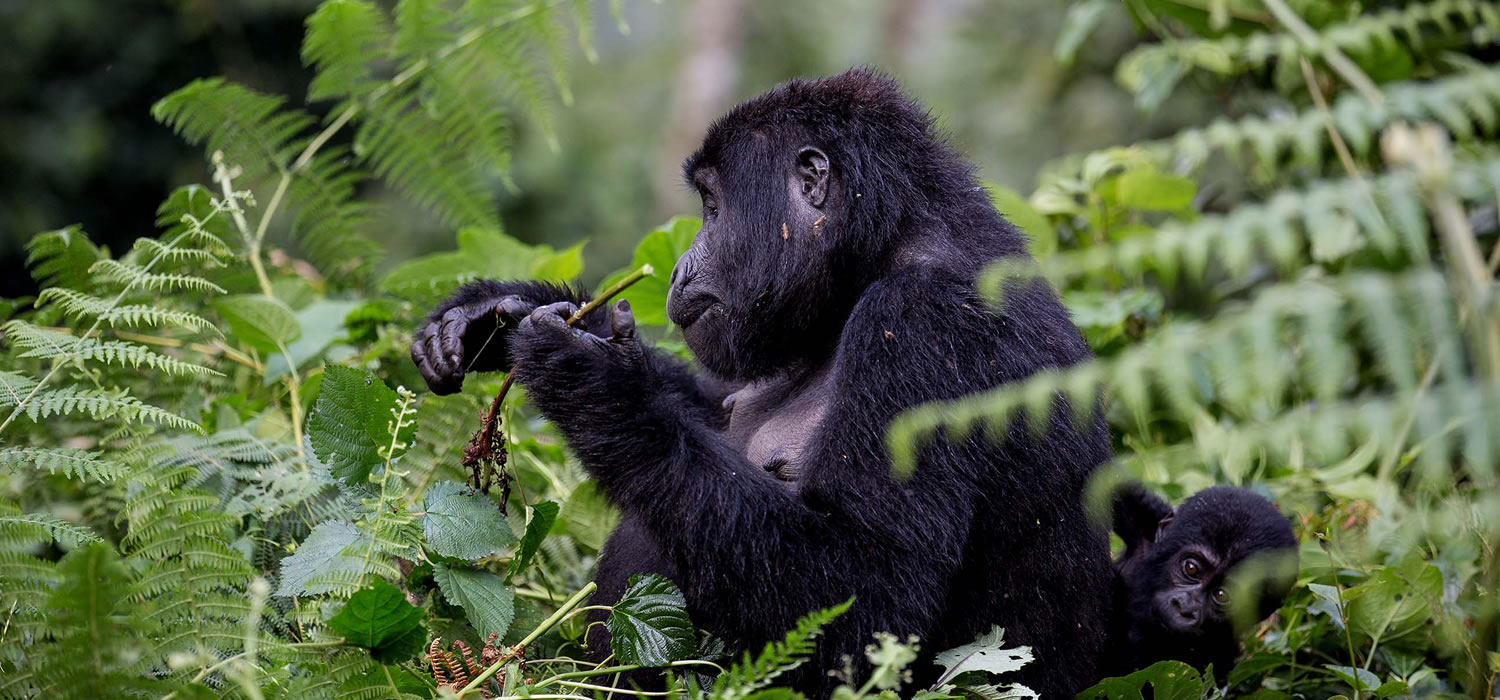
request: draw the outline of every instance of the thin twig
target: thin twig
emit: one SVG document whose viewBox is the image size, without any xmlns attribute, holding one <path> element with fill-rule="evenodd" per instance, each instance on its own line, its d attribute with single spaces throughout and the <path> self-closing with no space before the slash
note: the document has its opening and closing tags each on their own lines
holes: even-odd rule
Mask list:
<svg viewBox="0 0 1500 700">
<path fill-rule="evenodd" d="M 512 648 L 513 653 L 505 656 L 493 663 L 455 695 L 460 698 L 481 686 L 505 664 L 513 660 L 529 645 L 552 628 L 568 614 L 571 610 L 579 605 L 598 588 L 595 582 L 589 582 L 560 606 L 555 612 Z"/>
<path fill-rule="evenodd" d="M 1354 161 L 1348 147 L 1337 128 L 1327 101 L 1318 85 L 1316 75 L 1310 62 L 1304 56 L 1300 61 L 1302 72 L 1309 91 L 1316 106 L 1323 118 L 1325 127 L 1341 163 L 1352 178 L 1356 180 L 1362 180 L 1363 176 Z"/>
<path fill-rule="evenodd" d="M 1384 101 L 1383 93 L 1369 76 L 1335 46 L 1321 37 L 1316 30 L 1305 22 L 1298 13 L 1281 0 L 1261 0 L 1276 18 L 1278 22 L 1288 29 L 1306 47 L 1317 50 L 1332 69 L 1374 105 L 1381 105 Z"/>
</svg>

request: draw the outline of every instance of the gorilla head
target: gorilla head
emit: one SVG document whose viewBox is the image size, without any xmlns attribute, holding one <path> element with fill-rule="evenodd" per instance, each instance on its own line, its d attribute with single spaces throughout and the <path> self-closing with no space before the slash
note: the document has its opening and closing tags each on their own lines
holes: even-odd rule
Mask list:
<svg viewBox="0 0 1500 700">
<path fill-rule="evenodd" d="M 736 107 L 710 127 L 703 146 L 684 163 L 685 180 L 703 199 L 703 225 L 695 242 L 673 270 L 667 314 L 682 330 L 691 349 L 709 371 L 733 379 L 757 379 L 776 369 L 819 361 L 835 348 L 843 320 L 868 284 L 882 275 L 897 254 L 923 230 L 922 217 L 943 212 L 947 204 L 973 189 L 972 174 L 935 135 L 929 114 L 902 94 L 895 82 L 860 69 L 817 81 L 793 80 Z"/>
<path fill-rule="evenodd" d="M 1235 619 L 1265 620 L 1281 603 L 1296 576 L 1296 539 L 1290 522 L 1265 498 L 1243 489 L 1213 487 L 1198 493 L 1158 522 L 1156 540 L 1121 567 L 1131 595 L 1131 613 L 1139 624 L 1180 640 L 1207 639 L 1235 641 Z"/>
</svg>

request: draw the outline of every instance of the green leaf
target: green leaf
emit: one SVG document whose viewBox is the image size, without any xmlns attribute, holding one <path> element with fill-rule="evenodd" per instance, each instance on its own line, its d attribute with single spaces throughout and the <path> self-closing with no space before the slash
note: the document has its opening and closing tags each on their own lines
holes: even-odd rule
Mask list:
<svg viewBox="0 0 1500 700">
<path fill-rule="evenodd" d="M 533 279 L 558 282 L 567 282 L 577 279 L 583 271 L 583 263 L 582 252 L 585 242 L 581 242 L 564 250 L 541 257 L 533 264 L 530 275 Z"/>
<path fill-rule="evenodd" d="M 1046 217 L 1039 213 L 1027 199 L 1014 190 L 998 185 L 990 185 L 988 188 L 992 202 L 998 211 L 1025 234 L 1029 242 L 1029 249 L 1033 256 L 1039 259 L 1047 257 L 1057 250 L 1058 240 L 1056 232 Z"/>
<path fill-rule="evenodd" d="M 701 219 L 687 217 L 676 217 L 649 233 L 637 246 L 630 265 L 609 275 L 600 284 L 599 289 L 604 289 L 645 264 L 650 264 L 655 272 L 632 286 L 622 295 L 631 302 L 633 316 L 638 324 L 663 326 L 668 324 L 665 308 L 670 275 L 678 259 L 692 244 L 701 225 Z"/>
<path fill-rule="evenodd" d="M 1196 185 L 1190 178 L 1164 173 L 1148 167 L 1123 172 L 1117 179 L 1114 190 L 1116 203 L 1127 208 L 1146 211 L 1179 211 L 1189 207 L 1196 192 Z"/>
<path fill-rule="evenodd" d="M 948 678 L 971 671 L 982 671 L 994 674 L 1001 674 L 1016 671 L 1032 661 L 1033 656 L 1029 647 L 1004 648 L 1004 628 L 993 625 L 991 630 L 971 643 L 937 654 L 933 662 L 944 669 L 942 676 Z"/>
<path fill-rule="evenodd" d="M 335 571 L 358 571 L 361 563 L 351 555 L 342 554 L 344 550 L 360 538 L 359 530 L 351 523 L 339 521 L 326 521 L 317 525 L 293 553 L 282 560 L 280 569 L 281 581 L 275 595 L 284 597 L 328 592 L 333 587 L 322 584 L 309 584 L 313 579 Z"/>
<path fill-rule="evenodd" d="M 567 533 L 580 543 L 597 550 L 601 548 L 619 520 L 619 512 L 605 497 L 594 482 L 583 482 L 576 487 L 561 508 L 560 520 L 565 525 Z"/>
<path fill-rule="evenodd" d="M 1111 4 L 1108 0 L 1083 0 L 1070 6 L 1062 27 L 1054 47 L 1054 57 L 1057 62 L 1065 66 L 1071 65 L 1075 59 L 1078 49 L 1099 24 Z"/>
<path fill-rule="evenodd" d="M 376 579 L 371 587 L 355 593 L 338 613 L 328 621 L 328 626 L 352 644 L 369 649 L 375 660 L 390 664 L 406 661 L 421 651 L 426 637 L 422 624 L 424 614 L 422 610 L 408 602 L 404 593 L 383 579 Z"/>
<path fill-rule="evenodd" d="M 301 327 L 293 311 L 280 300 L 262 295 L 235 295 L 215 300 L 215 307 L 228 325 L 233 335 L 263 353 L 277 353 L 282 345 L 293 342 L 302 335 Z"/>
<path fill-rule="evenodd" d="M 696 631 L 685 609 L 685 600 L 681 592 L 670 580 L 655 574 L 631 576 L 626 592 L 612 608 L 607 624 L 611 637 L 611 648 L 620 663 L 656 667 L 675 661 L 693 658 L 696 652 Z"/>
<path fill-rule="evenodd" d="M 386 460 L 382 453 L 391 448 L 393 440 L 391 431 L 395 418 L 393 411 L 398 407 L 398 395 L 370 372 L 330 364 L 325 370 L 322 386 L 308 422 L 308 437 L 316 456 L 328 465 L 332 474 L 348 483 L 359 483 L 367 479 L 372 469 Z M 411 442 L 415 426 L 407 425 L 395 439 L 395 458 Z"/>
<path fill-rule="evenodd" d="M 495 501 L 458 482 L 440 481 L 429 488 L 424 499 L 423 531 L 428 547 L 439 555 L 467 560 L 471 560 L 488 555 L 510 544 L 514 538 L 508 523 Z"/>
<path fill-rule="evenodd" d="M 1377 675 L 1365 669 L 1339 665 L 1323 664 L 1328 669 L 1343 682 L 1351 687 L 1363 691 L 1369 691 L 1377 689 L 1381 684 Z"/>
<path fill-rule="evenodd" d="M 1200 673 L 1186 664 L 1176 661 L 1162 661 L 1140 671 L 1121 677 L 1107 679 L 1079 694 L 1079 700 L 1117 700 L 1121 698 L 1143 698 L 1142 690 L 1148 686 L 1152 689 L 1155 700 L 1201 700 L 1204 692 L 1204 684 Z"/>
<path fill-rule="evenodd" d="M 331 345 L 344 335 L 344 320 L 352 311 L 360 306 L 360 302 L 320 299 L 295 312 L 296 319 L 303 332 L 300 338 L 288 345 L 287 350 L 298 368 L 319 356 Z M 263 383 L 268 385 L 287 373 L 288 369 L 287 356 L 278 353 L 267 361 Z"/>
<path fill-rule="evenodd" d="M 542 501 L 528 508 L 526 527 L 518 549 L 511 561 L 507 581 L 524 570 L 534 557 L 542 542 L 556 521 L 559 511 L 559 505 L 550 501 Z"/>
<path fill-rule="evenodd" d="M 470 622 L 483 638 L 493 633 L 503 638 L 515 615 L 514 593 L 497 574 L 465 566 L 451 567 L 437 563 L 434 567 L 434 578 L 446 599 L 464 610 Z"/>
</svg>

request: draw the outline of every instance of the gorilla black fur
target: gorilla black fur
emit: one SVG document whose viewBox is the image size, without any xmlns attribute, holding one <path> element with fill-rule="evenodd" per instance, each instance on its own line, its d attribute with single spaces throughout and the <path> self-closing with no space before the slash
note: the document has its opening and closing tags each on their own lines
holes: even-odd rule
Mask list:
<svg viewBox="0 0 1500 700">
<path fill-rule="evenodd" d="M 601 555 L 596 603 L 612 603 L 635 572 L 663 572 L 682 588 L 694 621 L 737 648 L 754 650 L 785 633 L 802 614 L 856 597 L 854 607 L 827 630 L 816 659 L 791 676 L 793 685 L 817 698 L 832 690 L 827 671 L 852 658 L 858 677 L 866 667 L 862 651 L 877 632 L 919 636 L 928 654 L 971 641 L 998 623 L 1010 642 L 1032 646 L 1037 660 L 1015 678 L 1049 697 L 1066 697 L 1093 680 L 1106 629 L 1111 574 L 1106 535 L 1086 518 L 1081 495 L 1092 470 L 1111 455 L 1102 418 L 1081 429 L 1063 404 L 1043 432 L 1012 424 L 1004 441 L 939 439 L 920 450 L 915 476 L 904 484 L 893 478 L 883 439 L 891 419 L 912 406 L 971 394 L 1085 360 L 1090 352 L 1053 291 L 1040 281 L 1012 284 L 1003 309 L 989 309 L 973 288 L 977 272 L 997 258 L 1027 256 L 1023 236 L 996 211 L 968 165 L 944 144 L 927 113 L 887 78 L 857 69 L 825 80 L 792 80 L 740 105 L 714 124 L 684 171 L 704 199 L 704 226 L 673 274 L 668 310 L 704 370 L 694 370 L 637 340 L 627 304 L 617 304 L 576 330 L 561 322 L 585 298 L 567 288 L 490 282 L 469 285 L 435 311 L 413 344 L 413 356 L 434 390 L 455 391 L 475 341 L 465 328 L 476 307 L 520 321 L 506 341 L 520 381 L 624 516 Z M 918 682 L 933 670 L 925 659 L 917 665 Z"/>
<path fill-rule="evenodd" d="M 1297 542 L 1291 525 L 1266 498 L 1247 490 L 1223 486 L 1201 490 L 1175 509 L 1137 484 L 1129 484 L 1116 494 L 1113 502 L 1114 528 L 1127 547 L 1116 565 L 1115 606 L 1103 671 L 1108 675 L 1122 675 L 1162 660 L 1178 660 L 1200 669 L 1211 665 L 1219 679 L 1227 675 L 1240 651 L 1232 613 L 1233 595 L 1247 595 L 1245 611 L 1254 621 L 1266 618 L 1277 609 L 1295 579 Z M 1245 588 L 1236 589 L 1229 580 L 1248 559 L 1259 562 L 1259 570 L 1247 572 L 1255 577 Z"/>
</svg>

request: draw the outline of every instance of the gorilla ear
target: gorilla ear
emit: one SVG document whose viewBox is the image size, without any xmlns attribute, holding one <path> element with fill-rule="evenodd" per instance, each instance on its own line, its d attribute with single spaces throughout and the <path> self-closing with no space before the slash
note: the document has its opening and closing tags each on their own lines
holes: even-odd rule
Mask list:
<svg viewBox="0 0 1500 700">
<path fill-rule="evenodd" d="M 829 160 L 825 153 L 815 147 L 805 146 L 797 153 L 797 169 L 801 185 L 801 192 L 809 204 L 816 208 L 822 208 L 827 196 L 829 171 Z"/>
<path fill-rule="evenodd" d="M 1168 514 L 1159 521 L 1155 537 L 1155 541 L 1159 541 L 1173 521 L 1176 514 L 1176 508 L 1173 508 Z"/>
</svg>

